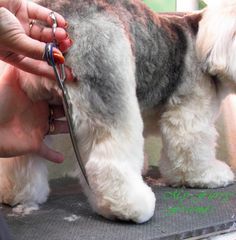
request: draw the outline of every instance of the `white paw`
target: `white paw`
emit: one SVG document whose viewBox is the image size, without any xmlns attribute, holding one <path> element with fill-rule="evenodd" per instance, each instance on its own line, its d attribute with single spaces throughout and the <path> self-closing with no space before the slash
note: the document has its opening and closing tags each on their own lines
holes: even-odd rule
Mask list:
<svg viewBox="0 0 236 240">
<path fill-rule="evenodd" d="M 138 223 L 143 223 L 149 220 L 153 216 L 155 207 L 155 196 L 150 187 L 145 184 L 141 184 L 144 186 L 140 186 L 140 189 L 130 189 L 129 192 L 125 192 L 122 196 L 120 194 L 119 198 L 107 196 L 101 196 L 97 197 L 96 202 L 96 211 L 101 215 L 109 219 L 118 219 L 126 221 L 132 221 Z"/>
<path fill-rule="evenodd" d="M 146 191 L 135 199 L 134 200 L 133 204 L 131 205 L 130 214 L 130 220 L 131 220 L 137 223 L 143 223 L 147 221 L 153 216 L 155 208 L 155 201 L 156 201 L 154 193 L 153 193 L 149 187 L 148 187 Z"/>
<path fill-rule="evenodd" d="M 214 160 L 210 165 L 206 165 L 206 167 L 196 171 L 194 169 L 193 171 L 188 173 L 186 178 L 185 180 L 187 185 L 191 187 L 199 187 L 206 188 L 204 187 L 211 188 L 224 187 L 234 182 L 234 174 L 228 165 L 221 161 L 218 160 Z"/>
<path fill-rule="evenodd" d="M 33 212 L 31 211 L 35 211 L 39 209 L 39 208 L 38 204 L 34 203 L 28 203 L 26 204 L 20 204 L 13 208 L 12 211 L 14 214 L 21 215 L 27 215 L 31 213 Z"/>
</svg>

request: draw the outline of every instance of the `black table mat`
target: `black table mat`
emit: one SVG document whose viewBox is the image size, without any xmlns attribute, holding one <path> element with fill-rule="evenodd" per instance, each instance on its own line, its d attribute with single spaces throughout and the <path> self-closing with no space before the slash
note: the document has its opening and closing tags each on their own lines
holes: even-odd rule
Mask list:
<svg viewBox="0 0 236 240">
<path fill-rule="evenodd" d="M 16 240 L 22 240 L 106 240 L 154 240 L 165 239 L 170 240 L 175 239 L 179 240 L 191 237 L 199 237 L 211 233 L 224 230 L 234 229 L 236 225 L 236 184 L 224 188 L 214 189 L 201 189 L 179 188 L 162 187 L 152 186 L 154 192 L 157 198 L 155 214 L 149 222 L 140 225 L 131 223 L 107 220 L 93 212 L 87 201 L 86 197 L 82 193 L 76 180 L 68 178 L 64 178 L 51 181 L 52 192 L 47 202 L 40 207 L 40 210 L 24 216 L 16 216 L 11 212 L 11 208 L 6 206 L 2 206 L 2 211 Z"/>
</svg>

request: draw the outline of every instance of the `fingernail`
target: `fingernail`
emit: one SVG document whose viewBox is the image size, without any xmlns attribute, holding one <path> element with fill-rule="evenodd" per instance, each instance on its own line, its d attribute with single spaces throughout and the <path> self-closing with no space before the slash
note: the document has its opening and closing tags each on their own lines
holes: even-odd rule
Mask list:
<svg viewBox="0 0 236 240">
<path fill-rule="evenodd" d="M 59 163 L 59 164 L 63 162 L 65 158 L 64 155 L 58 152 L 59 155 L 57 157 L 57 163 Z"/>
<path fill-rule="evenodd" d="M 74 42 L 72 39 L 69 39 L 70 43 L 70 46 L 72 46 Z"/>
<path fill-rule="evenodd" d="M 67 21 L 66 20 L 64 27 L 64 28 L 68 28 L 69 25 Z"/>
<path fill-rule="evenodd" d="M 71 81 L 72 83 L 74 79 L 75 78 L 73 74 L 72 69 L 68 66 L 66 66 L 67 80 Z"/>
<path fill-rule="evenodd" d="M 66 35 L 65 39 L 68 39 L 69 38 L 69 34 L 67 32 Z"/>
</svg>

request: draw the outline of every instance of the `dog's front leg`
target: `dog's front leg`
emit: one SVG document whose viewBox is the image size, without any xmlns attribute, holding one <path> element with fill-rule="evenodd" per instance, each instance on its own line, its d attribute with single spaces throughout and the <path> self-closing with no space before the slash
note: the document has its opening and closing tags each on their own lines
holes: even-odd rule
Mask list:
<svg viewBox="0 0 236 240">
<path fill-rule="evenodd" d="M 150 219 L 154 213 L 155 203 L 155 197 L 151 189 L 144 182 L 141 175 L 143 164 L 143 125 L 136 95 L 135 71 L 134 58 L 132 54 L 130 42 L 120 23 L 109 17 L 98 14 L 87 22 L 82 20 L 74 28 L 74 38 L 78 39 L 67 56 L 67 60 L 79 80 L 78 84 L 68 86 L 73 108 L 73 116 L 79 149 L 84 160 L 89 182 L 93 192 L 93 199 L 89 198 L 95 210 L 100 214 L 108 218 L 117 218 L 123 220 L 129 220 L 141 223 Z"/>
<path fill-rule="evenodd" d="M 176 186 L 181 185 L 187 185 L 193 187 L 207 187 L 212 188 L 225 186 L 233 182 L 234 178 L 234 175 L 229 166 L 223 162 L 216 159 L 215 153 L 216 139 L 217 133 L 214 124 L 215 116 L 218 110 L 215 87 L 209 78 L 203 78 L 202 80 L 196 81 L 191 94 L 184 96 L 175 96 L 168 102 L 167 111 L 162 115 L 161 127 L 163 146 L 162 154 L 160 164 L 160 169 L 163 176 L 167 179 L 169 183 Z"/>
</svg>

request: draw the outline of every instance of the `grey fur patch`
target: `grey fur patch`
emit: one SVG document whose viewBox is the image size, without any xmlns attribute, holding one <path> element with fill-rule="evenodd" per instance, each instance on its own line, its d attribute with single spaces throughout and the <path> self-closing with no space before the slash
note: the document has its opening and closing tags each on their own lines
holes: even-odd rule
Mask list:
<svg viewBox="0 0 236 240">
<path fill-rule="evenodd" d="M 75 38 L 77 40 L 67 55 L 67 62 L 72 68 L 79 80 L 79 94 L 83 95 L 84 100 L 89 102 L 90 106 L 88 110 L 91 117 L 100 119 L 102 121 L 115 122 L 119 119 L 123 119 L 126 117 L 123 114 L 126 108 L 126 102 L 125 97 L 129 80 L 127 77 L 129 71 L 134 73 L 134 67 L 131 62 L 132 57 L 129 42 L 120 25 L 119 21 L 110 17 L 109 15 L 105 16 L 103 14 L 97 13 L 85 20 L 84 18 L 79 21 L 79 24 L 72 19 L 70 23 L 73 29 L 72 31 Z"/>
</svg>

